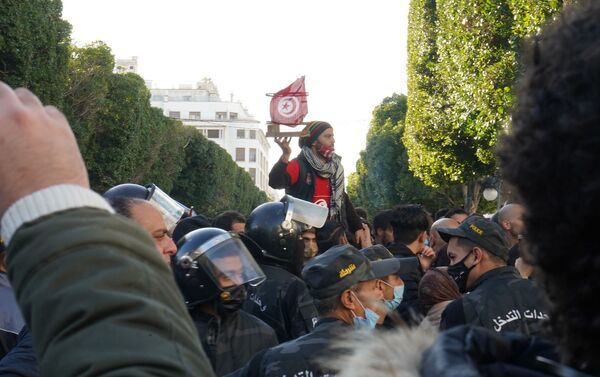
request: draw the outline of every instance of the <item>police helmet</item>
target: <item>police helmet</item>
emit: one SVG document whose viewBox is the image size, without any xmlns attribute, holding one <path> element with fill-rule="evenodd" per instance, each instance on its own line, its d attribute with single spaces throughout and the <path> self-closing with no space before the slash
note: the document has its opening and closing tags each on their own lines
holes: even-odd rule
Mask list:
<svg viewBox="0 0 600 377">
<path fill-rule="evenodd" d="M 304 244 L 301 238 L 302 232 L 312 227 L 322 227 L 326 220 L 329 212 L 327 208 L 286 195 L 280 202 L 272 202 L 263 204 L 254 209 L 246 221 L 245 235 L 252 239 L 261 249 L 261 259 L 273 260 L 292 268 L 292 273 L 303 265 Z"/>
<path fill-rule="evenodd" d="M 203 228 L 188 233 L 177 243 L 178 249 L 173 266 L 175 279 L 184 297 L 187 306 L 191 308 L 199 304 L 214 301 L 226 301 L 232 298 L 231 294 L 236 288 L 246 284 L 257 285 L 266 279 L 264 274 L 237 235 L 217 228 Z"/>
<path fill-rule="evenodd" d="M 130 198 L 135 198 L 149 201 L 157 207 L 163 216 L 166 225 L 168 229 L 172 229 L 180 220 L 193 214 L 193 211 L 189 208 L 176 201 L 154 184 L 143 186 L 131 183 L 126 183 L 112 187 L 103 194 L 103 197 L 108 200 L 121 197 Z"/>
</svg>

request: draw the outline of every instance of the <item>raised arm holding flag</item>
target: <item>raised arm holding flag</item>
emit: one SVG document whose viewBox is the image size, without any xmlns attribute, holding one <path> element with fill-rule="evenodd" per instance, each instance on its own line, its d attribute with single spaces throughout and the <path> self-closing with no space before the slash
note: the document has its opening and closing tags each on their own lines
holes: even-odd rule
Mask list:
<svg viewBox="0 0 600 377">
<path fill-rule="evenodd" d="M 318 204 L 329 208 L 329 218 L 341 222 L 348 231 L 355 235 L 357 243 L 364 247 L 370 246 L 370 238 L 344 189 L 344 172 L 340 156 L 335 153 L 335 140 L 332 126 L 328 122 L 316 121 L 301 123 L 307 112 L 307 105 L 304 78 L 303 76 L 289 86 L 273 95 L 270 108 L 271 112 L 271 125 L 277 125 L 276 133 L 270 128 L 267 136 L 275 136 L 275 141 L 282 150 L 282 155 L 278 162 L 274 165 L 269 175 L 269 185 L 276 189 L 285 189 L 286 193 L 298 198 Z M 300 136 L 299 145 L 302 149 L 299 155 L 290 161 L 291 151 L 290 144 L 291 136 Z M 294 127 L 300 124 L 307 124 L 302 132 L 288 133 L 281 133 L 277 127 L 281 124 Z"/>
</svg>

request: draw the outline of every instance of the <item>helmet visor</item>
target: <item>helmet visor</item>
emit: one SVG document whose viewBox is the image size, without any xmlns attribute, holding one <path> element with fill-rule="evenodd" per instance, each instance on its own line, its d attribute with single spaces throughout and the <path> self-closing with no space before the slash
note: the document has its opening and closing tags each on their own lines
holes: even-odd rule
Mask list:
<svg viewBox="0 0 600 377">
<path fill-rule="evenodd" d="M 154 185 L 154 190 L 149 200 L 161 213 L 165 222 L 167 229 L 172 229 L 186 212 L 187 208 L 182 205 L 173 199 L 158 187 Z"/>
<path fill-rule="evenodd" d="M 288 204 L 285 218 L 282 226 L 287 229 L 291 229 L 291 222 L 294 221 L 302 225 L 303 229 L 307 229 L 312 227 L 321 228 L 325 223 L 328 217 L 329 209 L 326 207 L 318 205 L 286 195 L 281 201 Z"/>
<path fill-rule="evenodd" d="M 198 260 L 199 267 L 203 268 L 220 289 L 249 284 L 254 286 L 262 283 L 265 279 L 265 275 L 241 240 L 237 237 L 228 233 L 221 236 L 216 237 L 205 243 L 196 251 L 192 254 L 202 253 Z"/>
</svg>

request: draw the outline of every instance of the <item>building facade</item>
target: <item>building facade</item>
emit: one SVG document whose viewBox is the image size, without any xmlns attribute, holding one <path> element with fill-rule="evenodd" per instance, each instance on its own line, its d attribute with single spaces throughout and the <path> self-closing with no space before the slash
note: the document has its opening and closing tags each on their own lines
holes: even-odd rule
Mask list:
<svg viewBox="0 0 600 377">
<path fill-rule="evenodd" d="M 256 120 L 240 102 L 234 102 L 232 97 L 230 101 L 222 101 L 217 88 L 210 79 L 206 78 L 194 85 L 181 85 L 176 89 L 165 89 L 151 88 L 151 102 L 152 106 L 162 109 L 164 114 L 172 118 L 181 120 L 183 124 L 194 127 L 206 137 L 226 150 L 237 164 L 248 172 L 257 187 L 272 197 L 272 192 L 268 185 L 268 161 L 269 145 L 264 133 L 260 127 L 260 122 Z"/>
<path fill-rule="evenodd" d="M 114 69 L 115 73 L 138 73 L 138 60 L 137 56 L 134 56 L 129 59 L 116 59 L 115 63 L 115 67 Z"/>
</svg>

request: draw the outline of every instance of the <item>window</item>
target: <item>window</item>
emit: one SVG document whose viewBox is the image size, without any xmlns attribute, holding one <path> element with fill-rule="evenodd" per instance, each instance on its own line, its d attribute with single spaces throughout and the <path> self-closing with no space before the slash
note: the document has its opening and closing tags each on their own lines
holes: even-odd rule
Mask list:
<svg viewBox="0 0 600 377">
<path fill-rule="evenodd" d="M 229 115 L 229 119 L 232 120 L 237 120 L 238 118 L 238 114 L 233 112 L 230 112 Z"/>
<path fill-rule="evenodd" d="M 256 148 L 250 148 L 249 151 L 249 161 L 252 162 L 256 162 Z"/>
<path fill-rule="evenodd" d="M 194 120 L 200 120 L 201 118 L 201 112 L 191 111 L 189 114 L 189 119 Z"/>
<path fill-rule="evenodd" d="M 245 148 L 236 148 L 236 161 L 245 161 Z"/>
<path fill-rule="evenodd" d="M 170 101 L 169 100 L 169 96 L 168 95 L 164 95 L 163 97 L 163 101 L 166 102 Z"/>
<path fill-rule="evenodd" d="M 237 138 L 240 139 L 244 139 L 245 137 L 245 130 L 243 129 L 238 129 L 237 132 Z"/>
<path fill-rule="evenodd" d="M 227 116 L 227 113 L 225 112 L 216 112 L 216 120 L 226 120 Z"/>
<path fill-rule="evenodd" d="M 256 130 L 250 130 L 250 139 L 256 139 Z"/>
<path fill-rule="evenodd" d="M 207 130 L 207 137 L 210 139 L 216 139 L 220 138 L 220 130 Z"/>
<path fill-rule="evenodd" d="M 250 168 L 249 171 L 249 173 L 251 177 L 253 182 L 256 182 L 256 169 L 254 168 Z"/>
<path fill-rule="evenodd" d="M 180 119 L 180 112 L 178 111 L 169 111 L 169 117 L 172 118 L 176 119 Z"/>
<path fill-rule="evenodd" d="M 183 96 L 183 101 L 187 101 L 188 102 L 192 100 L 192 96 Z"/>
</svg>

